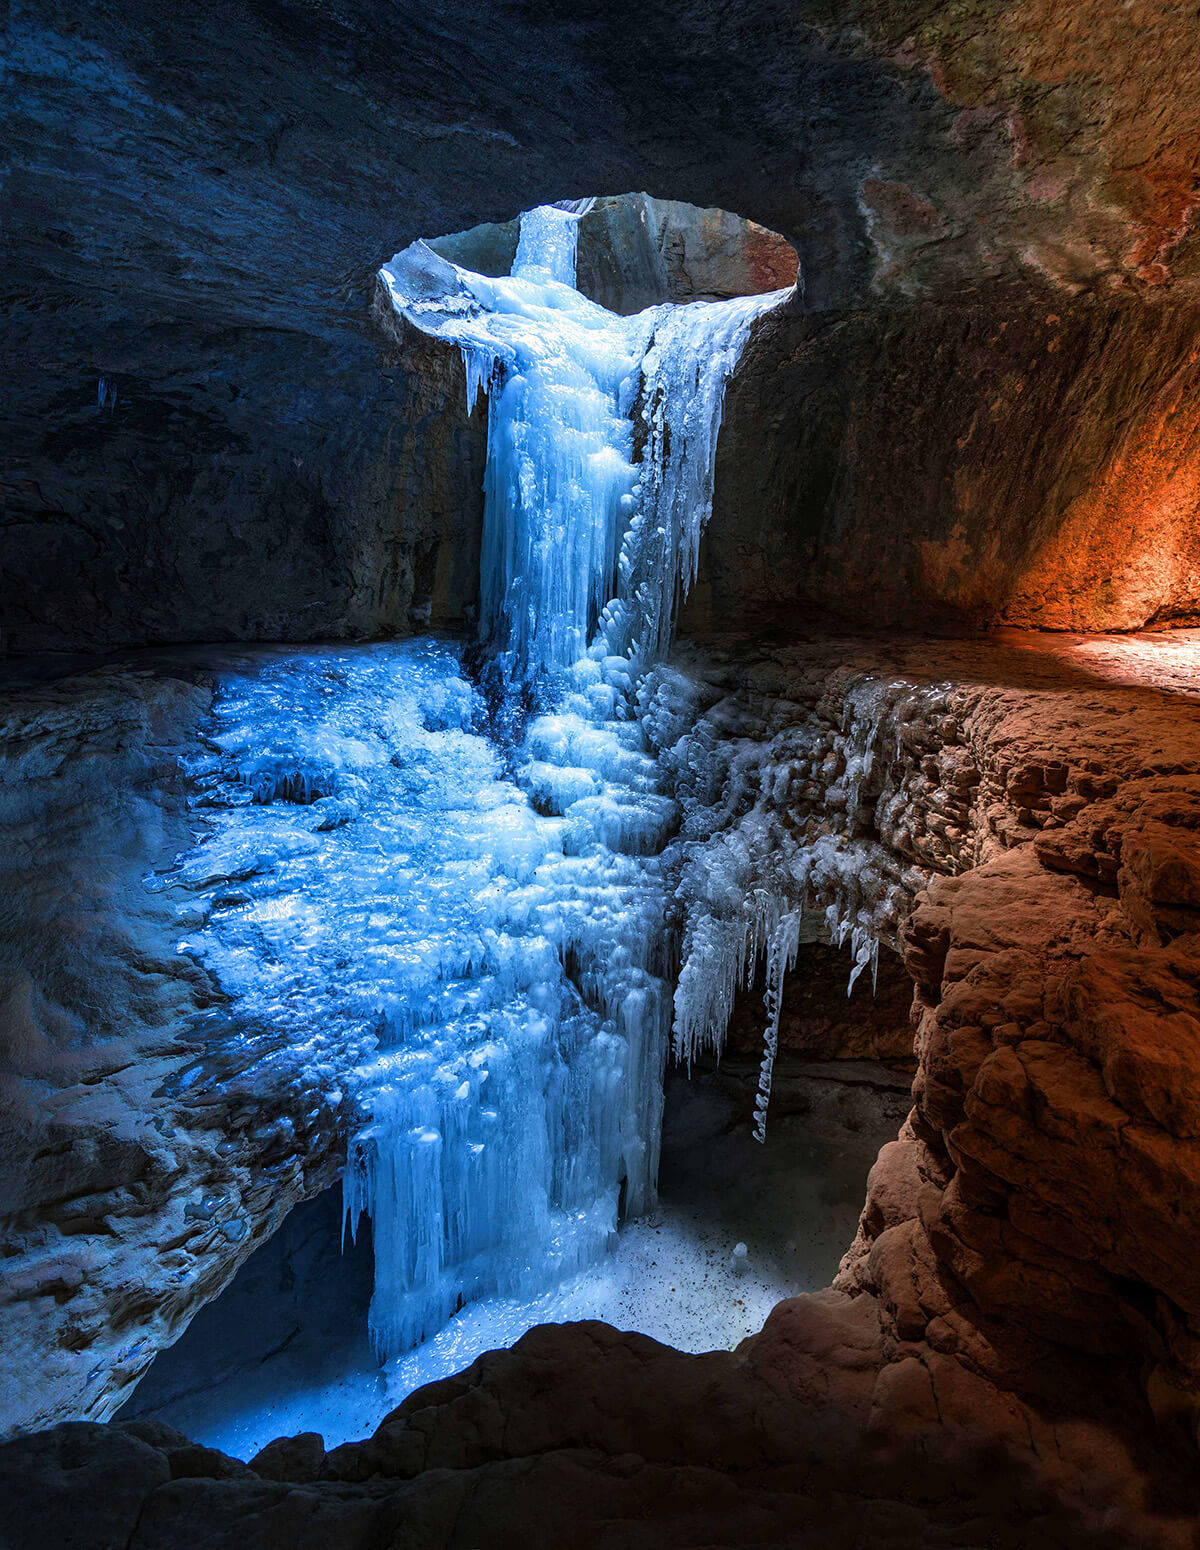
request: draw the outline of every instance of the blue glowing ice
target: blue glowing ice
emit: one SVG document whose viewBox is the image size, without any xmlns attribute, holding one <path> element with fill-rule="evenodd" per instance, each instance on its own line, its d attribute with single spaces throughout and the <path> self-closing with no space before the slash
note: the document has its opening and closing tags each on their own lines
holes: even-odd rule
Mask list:
<svg viewBox="0 0 1200 1550">
<path fill-rule="evenodd" d="M 547 206 L 524 215 L 512 276 L 488 279 L 440 259 L 420 242 L 396 256 L 380 273 L 396 311 L 420 330 L 459 346 L 466 370 L 468 406 L 486 389 L 489 412 L 481 586 L 481 633 L 515 678 L 561 673 L 588 657 L 600 670 L 583 688 L 592 711 L 607 717 L 669 643 L 677 603 L 695 578 L 700 536 L 711 512 L 715 457 L 725 386 L 757 317 L 779 303 L 786 292 L 683 306 L 661 305 L 632 317 L 618 317 L 573 288 L 577 214 Z"/>
<path fill-rule="evenodd" d="M 539 1294 L 597 1258 L 610 1242 L 621 1210 L 637 1215 L 652 1203 L 657 1171 L 663 1072 L 671 1024 L 669 886 L 663 854 L 680 815 L 636 717 L 638 683 L 666 645 L 709 512 L 723 389 L 755 317 L 780 295 L 615 317 L 573 288 L 577 211 L 544 208 L 525 215 L 512 276 L 493 280 L 445 264 L 421 246 L 417 290 L 401 254 L 381 273 L 405 318 L 462 350 L 470 402 L 487 390 L 489 427 L 481 585 L 481 631 L 508 691 L 532 691 L 542 711 L 504 748 L 489 738 L 482 696 L 465 678 L 458 649 L 444 642 L 257 655 L 220 676 L 211 749 L 189 771 L 213 827 L 207 840 L 181 861 L 175 880 L 208 897 L 210 913 L 188 943 L 252 1022 L 276 1031 L 305 1072 L 350 1085 L 363 1115 L 344 1182 L 348 1223 L 370 1212 L 377 1268 L 371 1327 L 380 1354 L 393 1356 L 439 1329 L 466 1301 Z M 645 449 L 635 461 L 635 420 Z"/>
</svg>

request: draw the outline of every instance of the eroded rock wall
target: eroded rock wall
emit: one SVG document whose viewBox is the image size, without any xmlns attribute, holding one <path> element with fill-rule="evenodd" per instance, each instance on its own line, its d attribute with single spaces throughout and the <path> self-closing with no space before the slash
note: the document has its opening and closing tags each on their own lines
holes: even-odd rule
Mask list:
<svg viewBox="0 0 1200 1550">
<path fill-rule="evenodd" d="M 997 625 L 1091 631 L 1192 624 L 1200 617 L 1200 311 L 1186 307 L 1047 302 L 1038 306 L 931 307 L 804 317 L 784 310 L 761 319 L 728 391 L 714 501 L 697 582 L 682 619 L 683 631 L 742 627 L 747 614 L 791 628 L 834 615 L 875 629 L 888 623 L 950 631 Z"/>
<path fill-rule="evenodd" d="M 714 935 L 704 921 L 769 920 L 795 908 L 861 923 L 900 944 L 916 991 L 914 1115 L 876 1167 L 860 1233 L 837 1285 L 878 1295 L 898 1345 L 927 1342 L 1005 1387 L 1038 1391 L 1042 1366 L 1056 1346 L 1140 1369 L 1156 1410 L 1200 1434 L 1200 1288 L 1193 1246 L 1200 1240 L 1200 1115 L 1193 1095 L 1200 1077 L 1200 638 L 1183 632 L 1156 638 L 1007 636 L 974 642 L 742 642 L 678 654 L 688 670 L 674 697 L 697 713 L 668 756 L 682 774 L 684 961 L 676 1012 L 686 1034 L 690 977 L 711 974 Z"/>
<path fill-rule="evenodd" d="M 914 1008 L 918 1068 L 910 1123 L 875 1166 L 858 1241 L 847 1257 L 838 1285 L 880 1296 L 895 1340 L 925 1340 L 1006 1384 L 1036 1390 L 1045 1350 L 1061 1347 L 1138 1366 L 1157 1416 L 1200 1437 L 1200 1282 L 1194 1249 L 1200 1238 L 1200 1132 L 1194 1099 L 1200 1041 L 1200 791 L 1195 688 L 1188 684 L 1152 716 L 1140 713 L 1138 745 L 1127 741 L 1111 700 L 1108 724 L 1079 715 L 1060 740 L 1011 715 L 993 724 L 1017 759 L 1005 780 L 1013 817 L 990 810 L 996 837 L 972 871 L 934 879 L 904 929 L 905 959 L 917 987 Z"/>
<path fill-rule="evenodd" d="M 4 645 L 15 654 L 65 646 L 86 651 L 147 642 L 364 638 L 460 624 L 476 600 L 486 431 L 468 416 L 460 366 L 414 339 L 398 345 L 377 334 L 348 349 L 274 330 L 229 330 L 214 342 L 181 325 L 153 332 L 154 364 L 136 360 L 135 341 L 126 336 L 107 349 L 96 372 L 61 392 L 52 413 L 23 421 L 11 447 L 40 443 L 45 461 L 37 474 L 18 473 L 6 488 Z M 100 404 L 98 384 L 113 396 Z"/>
<path fill-rule="evenodd" d="M 1200 1288 L 1194 1251 L 1200 1229 L 1200 1150 L 1194 1098 L 1200 1049 L 1196 833 L 1200 826 L 1200 786 L 1194 775 L 1134 779 L 1063 827 L 958 879 L 936 881 L 907 926 L 906 961 L 917 982 L 915 1110 L 899 1141 L 883 1151 L 872 1175 L 862 1227 L 837 1284 L 881 1296 L 896 1339 L 925 1339 L 1007 1384 L 1036 1388 L 1044 1350 L 1060 1346 L 1139 1366 L 1157 1416 L 1200 1435 Z"/>
</svg>

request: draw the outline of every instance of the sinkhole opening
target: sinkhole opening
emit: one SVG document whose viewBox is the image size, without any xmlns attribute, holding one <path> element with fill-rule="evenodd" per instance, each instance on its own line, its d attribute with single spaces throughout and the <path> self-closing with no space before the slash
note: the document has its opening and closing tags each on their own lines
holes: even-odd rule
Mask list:
<svg viewBox="0 0 1200 1550">
<path fill-rule="evenodd" d="M 695 302 L 718 302 L 794 288 L 799 277 L 799 256 L 785 237 L 749 219 L 720 208 L 704 208 L 639 192 L 560 203 L 564 212 L 576 216 L 574 285 L 583 297 L 620 316 L 630 316 L 662 304 L 686 305 Z M 520 216 L 504 222 L 482 224 L 458 233 L 427 239 L 425 245 L 440 257 L 465 270 L 495 279 L 511 275 L 522 237 Z"/>
</svg>

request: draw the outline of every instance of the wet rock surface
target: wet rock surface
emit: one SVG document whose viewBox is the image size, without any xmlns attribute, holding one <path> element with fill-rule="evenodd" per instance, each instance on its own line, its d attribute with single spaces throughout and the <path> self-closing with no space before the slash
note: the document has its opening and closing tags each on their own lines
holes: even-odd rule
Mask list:
<svg viewBox="0 0 1200 1550">
<path fill-rule="evenodd" d="M 1061 298 L 1036 305 L 914 303 L 899 309 L 768 315 L 759 322 L 728 392 L 714 503 L 696 584 L 682 618 L 683 633 L 742 628 L 748 616 L 795 629 L 797 617 L 946 631 L 1003 625 L 1076 631 L 1128 630 L 1196 622 L 1200 608 L 1200 318 L 1195 306 Z"/>
</svg>

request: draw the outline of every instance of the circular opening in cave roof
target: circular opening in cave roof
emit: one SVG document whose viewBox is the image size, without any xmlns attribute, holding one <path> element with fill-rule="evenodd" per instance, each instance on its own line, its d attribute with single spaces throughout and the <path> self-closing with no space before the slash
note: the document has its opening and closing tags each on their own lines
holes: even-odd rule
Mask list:
<svg viewBox="0 0 1200 1550">
<path fill-rule="evenodd" d="M 655 198 L 643 192 L 559 203 L 579 213 L 575 284 L 582 295 L 620 315 L 631 315 L 658 304 L 718 300 L 769 293 L 794 286 L 798 278 L 797 252 L 784 237 L 750 220 L 724 210 Z M 442 258 L 477 274 L 498 278 L 510 274 L 520 234 L 520 215 L 504 222 L 482 224 L 465 231 L 425 240 L 425 246 Z"/>
</svg>

